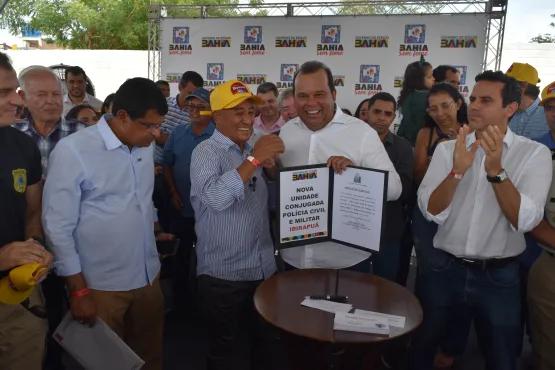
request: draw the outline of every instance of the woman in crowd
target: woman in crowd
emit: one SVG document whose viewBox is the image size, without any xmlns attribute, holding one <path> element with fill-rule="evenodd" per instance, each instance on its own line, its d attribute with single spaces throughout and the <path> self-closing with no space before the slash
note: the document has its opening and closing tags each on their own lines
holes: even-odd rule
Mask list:
<svg viewBox="0 0 555 370">
<path fill-rule="evenodd" d="M 402 120 L 397 133 L 400 136 L 406 138 L 415 147 L 416 138 L 419 131 L 423 126 L 426 114 L 427 96 L 429 89 L 434 85 L 433 70 L 431 64 L 425 61 L 423 56 L 420 61 L 409 64 L 406 69 L 404 76 L 403 86 L 398 100 L 398 104 L 402 113 Z"/>
<path fill-rule="evenodd" d="M 368 107 L 370 99 L 370 98 L 363 100 L 358 106 L 355 112 L 354 117 L 366 122 L 368 121 Z"/>
<path fill-rule="evenodd" d="M 112 107 L 113 101 L 115 94 L 113 93 L 106 97 L 103 104 L 102 103 L 101 112 L 102 115 L 107 114 L 111 114 L 112 112 Z"/>
<path fill-rule="evenodd" d="M 86 104 L 82 104 L 74 107 L 67 113 L 66 118 L 75 119 L 84 123 L 90 126 L 95 125 L 99 119 L 97 114 L 92 106 Z"/>
<path fill-rule="evenodd" d="M 435 84 L 431 89 L 427 97 L 424 126 L 418 133 L 415 149 L 414 178 L 415 184 L 419 186 L 427 171 L 435 150 L 439 144 L 445 141 L 455 139 L 461 125 L 468 124 L 467 113 L 467 106 L 463 98 L 457 89 L 446 83 Z M 412 230 L 417 259 L 418 275 L 424 273 L 428 265 L 428 256 L 433 247 L 433 240 L 438 228 L 437 224 L 426 220 L 418 207 L 415 207 L 412 220 Z M 449 368 L 453 363 L 455 357 L 462 355 L 465 349 L 470 329 L 470 321 L 463 320 L 453 323 L 452 327 L 447 328 L 447 334 L 442 343 L 442 347 L 435 360 L 437 368 Z M 419 286 L 417 277 L 417 296 L 419 289 L 426 289 Z"/>
</svg>

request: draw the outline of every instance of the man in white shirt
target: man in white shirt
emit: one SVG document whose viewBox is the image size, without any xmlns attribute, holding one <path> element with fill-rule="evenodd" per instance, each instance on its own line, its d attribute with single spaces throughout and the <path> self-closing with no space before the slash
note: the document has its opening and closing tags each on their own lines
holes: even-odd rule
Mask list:
<svg viewBox="0 0 555 370">
<path fill-rule="evenodd" d="M 69 67 L 65 70 L 65 80 L 67 89 L 67 93 L 64 97 L 63 102 L 63 117 L 75 106 L 83 104 L 87 104 L 93 107 L 98 112 L 100 112 L 103 102 L 86 92 L 87 82 L 86 72 L 80 67 L 75 66 Z"/>
<path fill-rule="evenodd" d="M 279 158 L 279 162 L 282 167 L 300 166 L 325 163 L 339 173 L 348 166 L 352 165 L 389 171 L 387 200 L 397 200 L 402 192 L 401 181 L 376 131 L 359 119 L 346 115 L 335 102 L 336 94 L 331 71 L 326 65 L 317 61 L 311 61 L 303 64 L 295 76 L 294 81 L 295 104 L 298 115 L 281 128 L 280 135 L 285 145 L 285 151 Z M 331 242 L 325 242 L 287 249 L 281 252 L 287 268 L 319 268 L 348 269 L 366 272 L 370 272 L 370 253 Z"/>
<path fill-rule="evenodd" d="M 448 322 L 456 320 L 473 319 L 482 353 L 488 370 L 515 370 L 522 337 L 521 292 L 518 256 L 525 250 L 524 233 L 533 229 L 543 219 L 543 209 L 552 177 L 551 154 L 545 146 L 514 134 L 508 127 L 509 118 L 517 111 L 522 93 L 516 80 L 499 72 L 487 71 L 477 76 L 468 107 L 470 125 L 462 128 L 457 139 L 439 144 L 429 168 L 418 191 L 418 204 L 424 216 L 440 225 L 428 261 L 430 268 L 418 277 L 416 290 L 424 310 L 424 318 L 421 326 L 412 341 L 411 369 L 426 370 L 433 368 L 433 360 Z"/>
</svg>

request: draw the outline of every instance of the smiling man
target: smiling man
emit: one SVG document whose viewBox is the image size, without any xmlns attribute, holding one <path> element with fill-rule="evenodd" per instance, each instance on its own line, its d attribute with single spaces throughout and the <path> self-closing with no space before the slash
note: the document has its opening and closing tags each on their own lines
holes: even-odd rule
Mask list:
<svg viewBox="0 0 555 370">
<path fill-rule="evenodd" d="M 402 188 L 401 181 L 377 133 L 367 123 L 343 113 L 340 107 L 335 103 L 336 93 L 331 70 L 321 62 L 311 61 L 303 64 L 294 77 L 295 106 L 299 116 L 285 124 L 280 133 L 286 149 L 279 159 L 281 166 L 285 167 L 302 166 L 325 163 L 339 173 L 348 166 L 352 165 L 388 171 L 389 175 L 387 194 L 387 200 L 397 200 L 401 194 Z M 281 252 L 287 268 L 320 268 L 349 269 L 370 273 L 370 252 L 355 249 L 331 242 L 325 242 L 300 247 L 290 248 Z"/>
<path fill-rule="evenodd" d="M 269 168 L 275 166 L 275 160 L 284 150 L 283 141 L 276 135 L 263 135 L 252 148 L 248 142 L 253 132 L 254 114 L 254 104 L 262 104 L 262 99 L 252 94 L 246 85 L 234 79 L 218 86 L 211 92 L 210 103 L 216 128 L 212 137 L 198 145 L 193 153 L 191 163 L 191 202 L 195 212 L 197 240 L 196 246 L 198 285 L 202 311 L 205 315 L 209 340 L 207 362 L 207 370 L 220 370 L 244 368 L 233 363 L 235 342 L 240 332 L 244 331 L 258 339 L 251 341 L 257 346 L 251 352 L 253 361 L 251 369 L 268 369 L 269 335 L 262 335 L 252 301 L 255 289 L 276 271 L 273 246 L 268 219 L 268 190 L 262 174 L 262 166 Z"/>
<path fill-rule="evenodd" d="M 65 71 L 65 80 L 67 89 L 67 93 L 63 99 L 63 114 L 64 116 L 74 107 L 78 105 L 87 104 L 93 107 L 97 113 L 101 109 L 103 102 L 86 92 L 87 84 L 87 77 L 85 72 L 80 66 L 74 66 L 72 67 L 68 67 Z"/>
<path fill-rule="evenodd" d="M 276 85 L 270 82 L 266 82 L 258 86 L 256 95 L 262 99 L 263 103 L 259 108 L 260 112 L 259 116 L 255 118 L 254 125 L 254 133 L 259 136 L 278 132 L 285 123 L 284 119 L 282 118 L 278 104 L 278 98 L 279 94 Z"/>
</svg>

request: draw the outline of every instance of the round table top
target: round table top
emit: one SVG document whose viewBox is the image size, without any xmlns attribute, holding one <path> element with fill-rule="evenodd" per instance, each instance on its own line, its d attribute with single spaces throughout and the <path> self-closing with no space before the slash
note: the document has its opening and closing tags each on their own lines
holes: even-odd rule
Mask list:
<svg viewBox="0 0 555 370">
<path fill-rule="evenodd" d="M 300 305 L 306 296 L 315 295 L 328 295 L 335 294 L 336 270 L 326 269 L 302 269 L 277 274 L 263 282 L 257 289 L 254 296 L 254 301 L 256 309 L 261 316 L 272 325 L 284 331 L 303 337 L 323 342 L 353 344 L 371 343 L 395 339 L 410 333 L 418 327 L 422 320 L 422 310 L 418 300 L 409 290 L 397 284 L 373 275 L 341 270 L 339 272 L 338 295 L 348 296 L 348 302 L 353 308 L 406 317 L 404 328 L 390 327 L 391 336 L 333 330 L 334 314 Z"/>
</svg>

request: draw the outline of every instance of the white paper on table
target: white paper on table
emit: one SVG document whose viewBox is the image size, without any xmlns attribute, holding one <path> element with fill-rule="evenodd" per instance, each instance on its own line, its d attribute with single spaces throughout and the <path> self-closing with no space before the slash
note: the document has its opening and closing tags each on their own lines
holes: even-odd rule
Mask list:
<svg viewBox="0 0 555 370">
<path fill-rule="evenodd" d="M 390 333 L 388 321 L 386 318 L 373 318 L 362 315 L 343 313 L 335 313 L 334 324 L 334 330 L 349 331 L 367 333 L 389 335 Z"/>
<path fill-rule="evenodd" d="M 349 243 L 370 250 L 379 251 L 383 221 L 385 181 L 387 173 L 348 167 L 342 174 L 334 174 L 332 225 L 331 236 L 333 240 Z"/>
<path fill-rule="evenodd" d="M 73 319 L 70 312 L 64 318 L 56 330 L 53 335 L 53 339 L 61 345 L 79 364 L 87 370 L 138 370 L 143 367 L 144 361 L 128 347 L 124 341 L 103 321 L 97 317 L 95 324 L 91 327 L 81 324 Z"/>
<path fill-rule="evenodd" d="M 326 300 L 315 300 L 307 298 L 300 304 L 307 307 L 308 307 L 317 309 L 332 313 L 343 312 L 348 312 L 352 309 L 352 305 L 343 303 L 334 302 Z"/>
<path fill-rule="evenodd" d="M 358 315 L 360 315 L 373 318 L 385 318 L 388 320 L 389 326 L 400 328 L 404 328 L 406 318 L 401 316 L 390 315 L 376 312 L 357 309 L 354 313 Z"/>
</svg>

